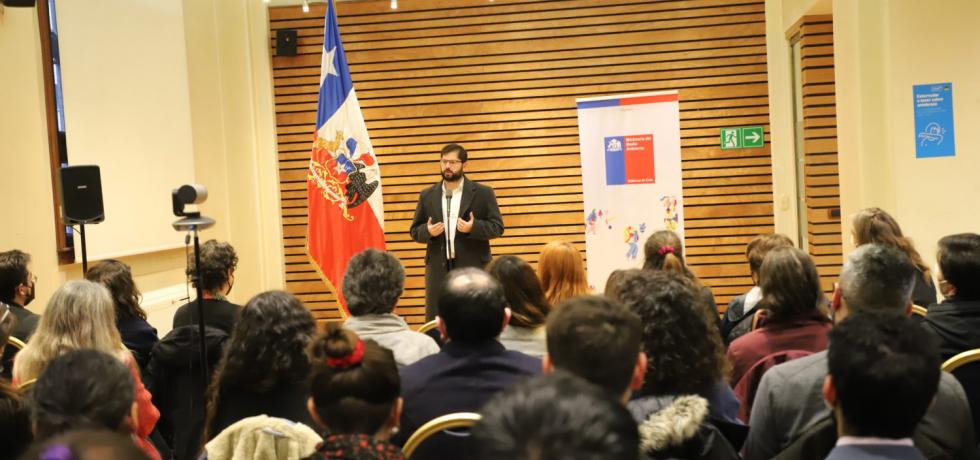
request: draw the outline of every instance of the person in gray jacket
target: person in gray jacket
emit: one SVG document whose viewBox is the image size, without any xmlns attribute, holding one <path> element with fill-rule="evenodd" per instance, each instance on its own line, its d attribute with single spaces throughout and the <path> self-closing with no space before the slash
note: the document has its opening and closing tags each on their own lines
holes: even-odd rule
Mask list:
<svg viewBox="0 0 980 460">
<path fill-rule="evenodd" d="M 424 334 L 411 330 L 405 320 L 394 313 L 395 305 L 403 291 L 405 276 L 405 271 L 400 261 L 394 256 L 388 253 L 369 248 L 353 256 L 349 262 L 343 278 L 342 289 L 351 317 L 346 320 L 344 326 L 352 330 L 362 339 L 372 339 L 382 346 L 391 350 L 399 367 L 403 367 L 429 355 L 439 352 L 440 348 L 432 338 Z"/>
<path fill-rule="evenodd" d="M 822 389 L 828 370 L 827 355 L 825 351 L 773 367 L 762 377 L 751 414 L 750 430 L 743 458 L 747 460 L 772 459 L 805 436 L 817 425 L 832 426 L 826 423 L 833 415 L 824 400 Z M 840 275 L 840 285 L 835 293 L 832 305 L 836 324 L 850 316 L 858 320 L 863 312 L 911 314 L 913 281 L 918 271 L 906 255 L 897 248 L 872 244 L 859 247 L 849 256 Z M 973 459 L 976 451 L 971 413 L 964 390 L 952 375 L 943 372 L 935 399 L 915 430 L 913 441 L 923 452 L 937 448 L 951 459 Z M 811 447 L 808 458 L 823 458 L 830 452 L 814 452 Z"/>
</svg>

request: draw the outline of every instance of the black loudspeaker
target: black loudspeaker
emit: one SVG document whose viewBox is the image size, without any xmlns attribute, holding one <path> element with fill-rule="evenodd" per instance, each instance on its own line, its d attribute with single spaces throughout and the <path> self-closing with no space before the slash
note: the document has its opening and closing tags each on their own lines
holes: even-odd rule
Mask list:
<svg viewBox="0 0 980 460">
<path fill-rule="evenodd" d="M 276 31 L 276 56 L 297 56 L 297 31 L 292 29 L 281 29 Z"/>
<path fill-rule="evenodd" d="M 0 0 L 0 5 L 11 7 L 34 7 L 36 2 L 33 0 Z"/>
<path fill-rule="evenodd" d="M 99 167 L 94 165 L 81 165 L 77 166 L 66 166 L 61 169 L 62 195 L 62 204 L 65 223 L 69 225 L 81 223 L 88 224 L 102 222 L 104 218 L 103 200 L 102 193 L 100 171 Z"/>
</svg>

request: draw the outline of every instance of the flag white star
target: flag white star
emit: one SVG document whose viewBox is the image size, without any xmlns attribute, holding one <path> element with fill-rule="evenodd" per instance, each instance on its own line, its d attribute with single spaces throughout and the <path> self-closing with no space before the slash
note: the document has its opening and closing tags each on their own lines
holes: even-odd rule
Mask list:
<svg viewBox="0 0 980 460">
<path fill-rule="evenodd" d="M 333 47 L 332 49 L 322 54 L 321 67 L 321 85 L 328 75 L 340 76 L 335 66 L 335 59 L 336 47 Z"/>
</svg>

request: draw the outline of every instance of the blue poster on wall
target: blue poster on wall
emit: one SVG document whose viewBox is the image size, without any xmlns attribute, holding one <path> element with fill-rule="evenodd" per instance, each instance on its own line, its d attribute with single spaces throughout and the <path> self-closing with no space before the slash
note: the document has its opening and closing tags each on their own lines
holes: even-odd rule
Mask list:
<svg viewBox="0 0 980 460">
<path fill-rule="evenodd" d="M 955 156 L 955 143 L 952 98 L 952 83 L 913 85 L 913 91 L 916 157 L 921 158 Z"/>
</svg>

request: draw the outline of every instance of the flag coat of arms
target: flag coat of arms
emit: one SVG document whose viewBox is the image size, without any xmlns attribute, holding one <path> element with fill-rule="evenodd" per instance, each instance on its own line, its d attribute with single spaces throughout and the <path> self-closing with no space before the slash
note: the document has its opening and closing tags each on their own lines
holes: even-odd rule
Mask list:
<svg viewBox="0 0 980 460">
<path fill-rule="evenodd" d="M 343 315 L 347 316 L 346 304 L 341 293 L 341 281 L 348 262 L 352 256 L 367 248 L 385 249 L 382 191 L 380 171 L 353 86 L 341 41 L 333 2 L 328 0 L 326 15 L 315 135 L 307 175 L 308 220 L 307 233 L 307 253 L 322 278 L 330 287 L 340 302 Z"/>
</svg>

